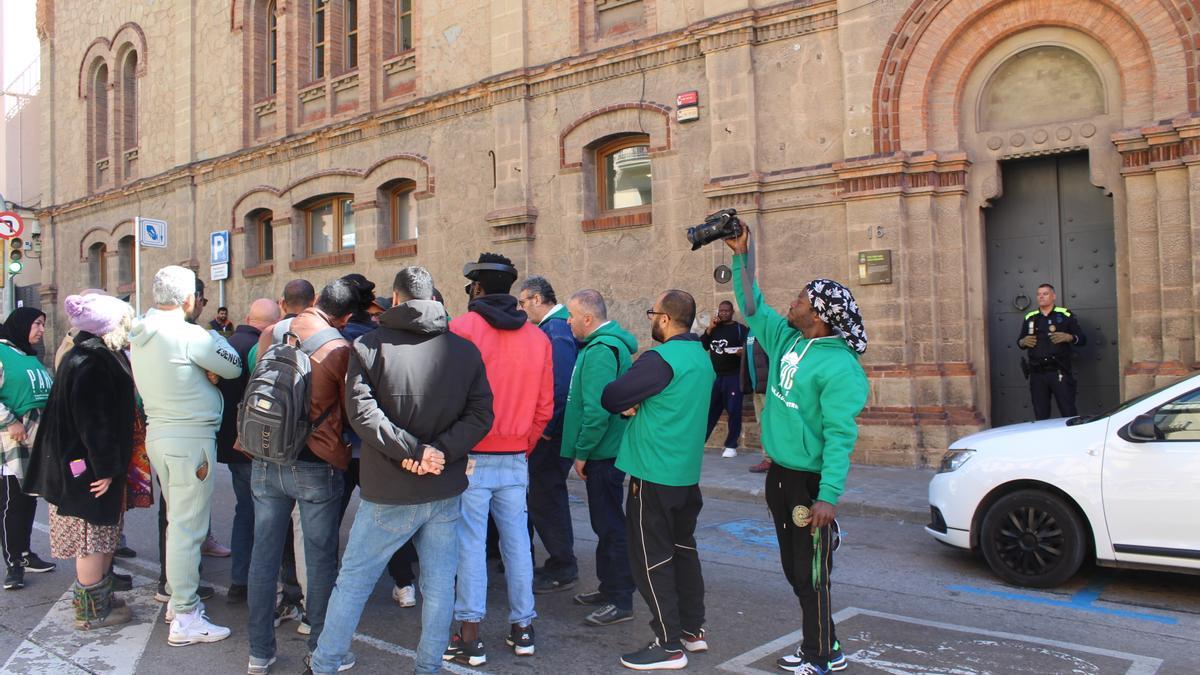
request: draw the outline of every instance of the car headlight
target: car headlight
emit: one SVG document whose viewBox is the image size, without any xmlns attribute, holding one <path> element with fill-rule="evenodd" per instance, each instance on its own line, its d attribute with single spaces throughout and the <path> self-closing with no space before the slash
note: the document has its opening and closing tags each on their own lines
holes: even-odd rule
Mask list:
<svg viewBox="0 0 1200 675">
<path fill-rule="evenodd" d="M 950 449 L 943 456 L 937 473 L 953 472 L 962 466 L 973 456 L 976 451 L 972 449 Z"/>
</svg>

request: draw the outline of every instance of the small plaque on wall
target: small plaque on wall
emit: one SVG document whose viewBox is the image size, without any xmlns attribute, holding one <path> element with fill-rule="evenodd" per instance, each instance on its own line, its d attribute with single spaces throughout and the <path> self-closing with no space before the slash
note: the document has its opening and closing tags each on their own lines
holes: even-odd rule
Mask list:
<svg viewBox="0 0 1200 675">
<path fill-rule="evenodd" d="M 860 251 L 858 255 L 858 280 L 860 285 L 892 284 L 892 250 L 875 250 L 873 251 Z"/>
</svg>

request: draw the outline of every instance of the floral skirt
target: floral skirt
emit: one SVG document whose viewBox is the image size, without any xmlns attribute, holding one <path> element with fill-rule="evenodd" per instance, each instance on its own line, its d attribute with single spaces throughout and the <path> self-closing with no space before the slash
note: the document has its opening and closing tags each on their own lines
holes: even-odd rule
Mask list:
<svg viewBox="0 0 1200 675">
<path fill-rule="evenodd" d="M 59 515 L 56 506 L 49 505 L 51 556 L 60 559 L 70 559 L 98 553 L 113 553 L 118 546 L 123 526 L 123 518 L 115 525 L 94 525 L 80 518 Z"/>
</svg>

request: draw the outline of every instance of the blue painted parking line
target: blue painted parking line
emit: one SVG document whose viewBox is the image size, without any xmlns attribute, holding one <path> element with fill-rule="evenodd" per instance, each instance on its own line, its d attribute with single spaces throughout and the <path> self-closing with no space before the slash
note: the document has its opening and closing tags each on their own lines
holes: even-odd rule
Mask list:
<svg viewBox="0 0 1200 675">
<path fill-rule="evenodd" d="M 1152 622 L 1167 625 L 1177 625 L 1178 621 L 1174 618 L 1141 612 L 1104 607 L 1096 605 L 1105 585 L 1101 583 L 1090 585 L 1072 596 L 1069 600 L 1058 600 L 1013 592 L 992 590 L 963 585 L 949 585 L 945 587 L 947 590 L 999 598 L 1008 600 L 1062 608 Z"/>
</svg>

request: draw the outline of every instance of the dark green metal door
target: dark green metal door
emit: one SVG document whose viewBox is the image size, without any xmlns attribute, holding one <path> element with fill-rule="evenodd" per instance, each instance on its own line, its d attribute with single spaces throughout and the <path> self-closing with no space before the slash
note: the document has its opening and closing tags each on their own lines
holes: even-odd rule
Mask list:
<svg viewBox="0 0 1200 675">
<path fill-rule="evenodd" d="M 1090 182 L 1087 154 L 1077 154 L 1015 161 L 1002 164 L 1003 196 L 985 213 L 988 278 L 987 296 L 993 427 L 1034 419 L 1028 386 L 1020 370 L 1021 351 L 1016 344 L 1024 314 L 1036 308 L 1036 288 L 1042 283 L 1051 283 L 1057 288 L 1058 304 L 1077 314 L 1089 343 L 1075 351 L 1074 366 L 1079 386 L 1077 401 L 1080 414 L 1093 414 L 1119 402 L 1118 378 L 1115 249 L 1112 200 Z"/>
</svg>

